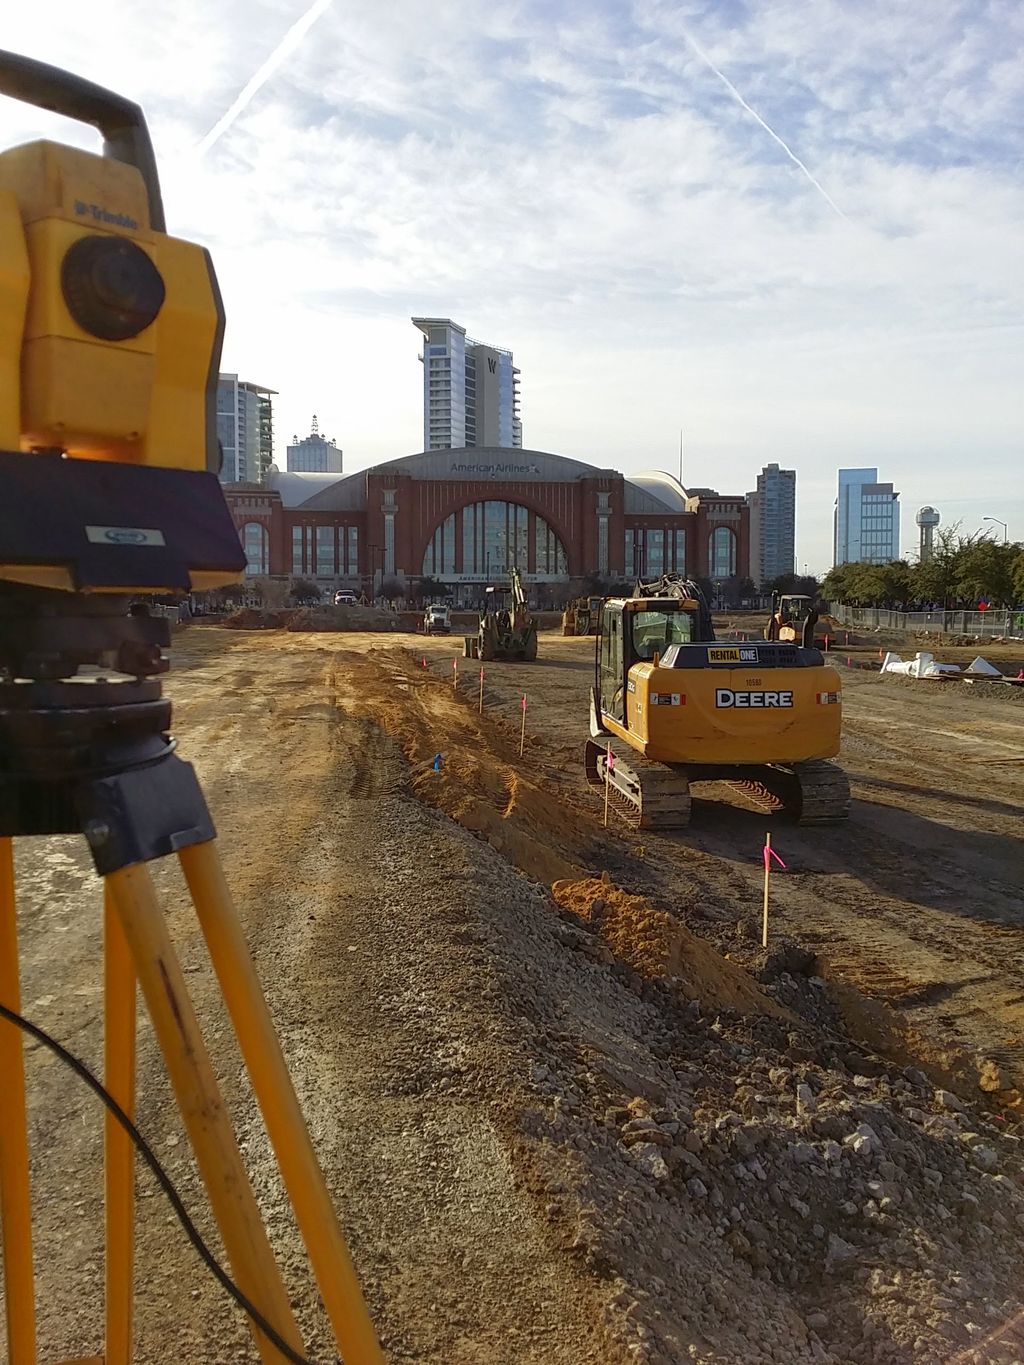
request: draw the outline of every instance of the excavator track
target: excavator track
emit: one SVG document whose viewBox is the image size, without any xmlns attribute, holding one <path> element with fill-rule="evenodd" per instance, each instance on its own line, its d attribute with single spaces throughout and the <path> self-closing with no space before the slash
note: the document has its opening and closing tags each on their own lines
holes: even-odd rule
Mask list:
<svg viewBox="0 0 1024 1365">
<path fill-rule="evenodd" d="M 794 764 L 791 769 L 799 782 L 800 810 L 797 822 L 803 825 L 818 825 L 835 824 L 847 819 L 850 811 L 851 794 L 848 776 L 839 766 L 826 760 L 815 760 Z"/>
<path fill-rule="evenodd" d="M 851 798 L 848 777 L 840 767 L 826 760 L 811 760 L 790 765 L 772 765 L 752 770 L 749 776 L 729 781 L 729 785 L 751 796 L 770 811 L 785 810 L 801 825 L 829 825 L 839 823 L 848 818 Z"/>
<path fill-rule="evenodd" d="M 630 823 L 639 828 L 652 829 L 671 829 L 684 828 L 689 824 L 691 803 L 688 780 L 685 769 L 648 760 L 633 751 L 612 745 L 613 761 L 609 785 L 610 804 Z M 585 752 L 585 768 L 588 783 L 603 790 L 605 786 L 608 744 L 588 740 Z"/>
</svg>

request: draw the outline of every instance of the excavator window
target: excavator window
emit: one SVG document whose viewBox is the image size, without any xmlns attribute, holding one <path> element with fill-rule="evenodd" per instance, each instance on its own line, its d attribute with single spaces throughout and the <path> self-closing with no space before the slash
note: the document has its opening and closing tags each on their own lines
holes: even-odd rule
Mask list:
<svg viewBox="0 0 1024 1365">
<path fill-rule="evenodd" d="M 690 643 L 693 635 L 693 620 L 691 614 L 685 611 L 636 611 L 631 618 L 632 653 L 635 659 L 648 661 L 653 660 L 655 654 L 663 655 L 670 646 Z"/>
<path fill-rule="evenodd" d="M 620 606 L 616 609 L 606 608 L 602 625 L 600 665 L 600 687 L 603 708 L 619 722 L 624 721 L 624 696 L 625 678 L 622 631 L 623 625 L 623 614 Z"/>
</svg>

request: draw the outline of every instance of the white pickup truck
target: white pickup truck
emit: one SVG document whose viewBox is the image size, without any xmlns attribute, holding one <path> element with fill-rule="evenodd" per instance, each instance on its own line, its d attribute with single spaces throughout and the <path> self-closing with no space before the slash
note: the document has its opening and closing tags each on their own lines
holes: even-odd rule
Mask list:
<svg viewBox="0 0 1024 1365">
<path fill-rule="evenodd" d="M 451 634 L 450 607 L 443 605 L 431 605 L 425 608 L 423 626 L 425 634 Z"/>
</svg>

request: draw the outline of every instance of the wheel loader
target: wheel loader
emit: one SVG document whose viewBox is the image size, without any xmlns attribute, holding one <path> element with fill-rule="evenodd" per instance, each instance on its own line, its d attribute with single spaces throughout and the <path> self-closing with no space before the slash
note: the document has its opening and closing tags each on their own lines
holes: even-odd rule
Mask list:
<svg viewBox="0 0 1024 1365">
<path fill-rule="evenodd" d="M 791 641 L 716 643 L 709 606 L 697 583 L 668 574 L 657 581 L 637 584 L 632 598 L 605 600 L 596 637 L 595 674 L 585 766 L 588 782 L 603 788 L 607 779 L 611 801 L 630 823 L 646 828 L 681 828 L 689 823 L 691 782 L 726 782 L 771 810 L 784 809 L 804 825 L 833 824 L 848 818 L 850 786 L 843 770 L 829 760 L 839 752 L 841 733 L 841 681 L 817 649 Z"/>
<path fill-rule="evenodd" d="M 464 656 L 483 660 L 532 661 L 537 658 L 537 625 L 529 610 L 519 570 L 513 567 L 508 585 L 487 587 L 477 635 L 464 637 Z"/>
</svg>

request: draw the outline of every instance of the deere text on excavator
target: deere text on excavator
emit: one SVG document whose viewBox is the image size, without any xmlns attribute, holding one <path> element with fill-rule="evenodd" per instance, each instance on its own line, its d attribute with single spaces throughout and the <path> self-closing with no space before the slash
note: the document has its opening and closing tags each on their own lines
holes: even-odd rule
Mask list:
<svg viewBox="0 0 1024 1365">
<path fill-rule="evenodd" d="M 698 585 L 672 574 L 653 582 L 637 584 L 633 598 L 604 601 L 596 643 L 590 729 L 585 758 L 587 779 L 597 787 L 609 783 L 609 793 L 621 814 L 640 827 L 679 828 L 689 823 L 691 782 L 726 782 L 771 809 L 784 809 L 804 824 L 831 824 L 848 817 L 850 794 L 846 774 L 829 760 L 839 752 L 841 733 L 841 681 L 818 650 L 791 641 L 716 643 L 710 609 Z"/>
</svg>

